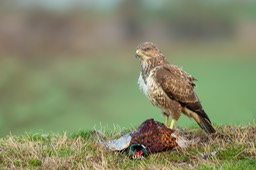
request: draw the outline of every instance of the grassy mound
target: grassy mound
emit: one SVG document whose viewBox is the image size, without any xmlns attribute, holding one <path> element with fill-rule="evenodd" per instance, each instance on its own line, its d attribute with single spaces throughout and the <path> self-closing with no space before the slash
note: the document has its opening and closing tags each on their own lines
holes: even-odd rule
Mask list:
<svg viewBox="0 0 256 170">
<path fill-rule="evenodd" d="M 10 135 L 0 139 L 0 169 L 189 169 L 193 168 L 200 169 L 254 169 L 256 165 L 256 124 L 252 124 L 247 126 L 219 126 L 216 128 L 218 133 L 210 136 L 208 136 L 199 129 L 191 129 L 187 131 L 192 132 L 194 137 L 200 137 L 200 142 L 187 148 L 179 148 L 162 153 L 152 154 L 148 157 L 141 160 L 131 160 L 124 154 L 117 152 L 112 152 L 100 146 L 97 142 L 97 135 L 88 131 L 82 131 L 71 134 L 25 134 L 21 136 L 14 136 Z M 109 139 L 116 138 L 120 133 L 119 129 L 112 132 L 106 132 Z"/>
</svg>

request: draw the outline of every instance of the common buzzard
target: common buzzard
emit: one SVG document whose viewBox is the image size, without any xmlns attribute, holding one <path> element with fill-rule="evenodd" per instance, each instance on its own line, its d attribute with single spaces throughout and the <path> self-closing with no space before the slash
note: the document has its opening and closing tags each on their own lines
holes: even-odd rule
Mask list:
<svg viewBox="0 0 256 170">
<path fill-rule="evenodd" d="M 136 51 L 136 57 L 139 58 L 142 70 L 139 77 L 138 82 L 140 87 L 148 98 L 153 104 L 161 109 L 163 114 L 167 117 L 165 123 L 168 128 L 168 122 L 169 116 L 173 117 L 169 128 L 173 129 L 174 124 L 180 117 L 182 112 L 189 117 L 191 117 L 197 122 L 200 127 L 208 133 L 214 133 L 215 131 L 208 116 L 205 112 L 194 90 L 195 85 L 194 82 L 196 79 L 192 76 L 184 71 L 179 67 L 175 65 L 169 63 L 164 56 L 160 51 L 153 43 L 149 42 L 145 42 L 138 45 Z"/>
</svg>

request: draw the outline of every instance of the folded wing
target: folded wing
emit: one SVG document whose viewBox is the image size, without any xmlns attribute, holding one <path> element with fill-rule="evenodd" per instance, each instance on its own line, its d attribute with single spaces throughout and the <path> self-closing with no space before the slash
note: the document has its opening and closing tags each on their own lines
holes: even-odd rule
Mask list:
<svg viewBox="0 0 256 170">
<path fill-rule="evenodd" d="M 186 112 L 187 115 L 192 117 L 196 120 L 200 127 L 204 129 L 207 132 L 211 133 L 215 132 L 214 128 L 211 126 L 211 122 L 208 116 L 203 109 L 201 104 L 195 92 L 194 91 L 194 87 L 195 85 L 193 81 L 196 80 L 196 79 L 184 71 L 180 68 L 174 65 L 167 64 L 163 66 L 159 66 L 157 70 L 156 71 L 156 75 L 157 81 L 169 98 L 170 98 L 179 102 L 185 109 L 187 113 Z M 187 112 L 191 111 L 191 113 Z"/>
</svg>

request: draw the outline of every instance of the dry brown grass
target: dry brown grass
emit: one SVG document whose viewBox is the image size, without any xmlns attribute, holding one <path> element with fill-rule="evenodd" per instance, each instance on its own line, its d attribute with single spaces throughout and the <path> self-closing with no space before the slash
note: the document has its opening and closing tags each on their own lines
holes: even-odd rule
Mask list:
<svg viewBox="0 0 256 170">
<path fill-rule="evenodd" d="M 50 135 L 46 134 L 27 134 L 20 136 L 14 136 L 10 135 L 0 139 L 0 169 L 253 169 L 256 165 L 256 124 L 252 124 L 247 126 L 217 126 L 217 134 L 209 136 L 197 129 L 189 129 L 188 138 L 194 138 L 199 137 L 200 141 L 192 146 L 185 148 L 178 148 L 171 151 L 155 154 L 141 160 L 131 160 L 124 154 L 117 152 L 111 152 L 100 146 L 97 142 L 97 137 L 93 133 L 81 131 L 75 134 Z M 110 139 L 120 132 L 115 131 L 107 136 Z"/>
</svg>

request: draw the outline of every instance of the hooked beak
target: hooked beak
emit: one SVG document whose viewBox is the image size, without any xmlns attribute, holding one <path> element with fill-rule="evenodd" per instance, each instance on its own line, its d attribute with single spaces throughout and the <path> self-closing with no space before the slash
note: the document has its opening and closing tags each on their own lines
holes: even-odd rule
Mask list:
<svg viewBox="0 0 256 170">
<path fill-rule="evenodd" d="M 141 50 L 137 49 L 139 50 L 136 50 L 136 58 L 138 58 L 142 56 L 142 54 Z"/>
</svg>

